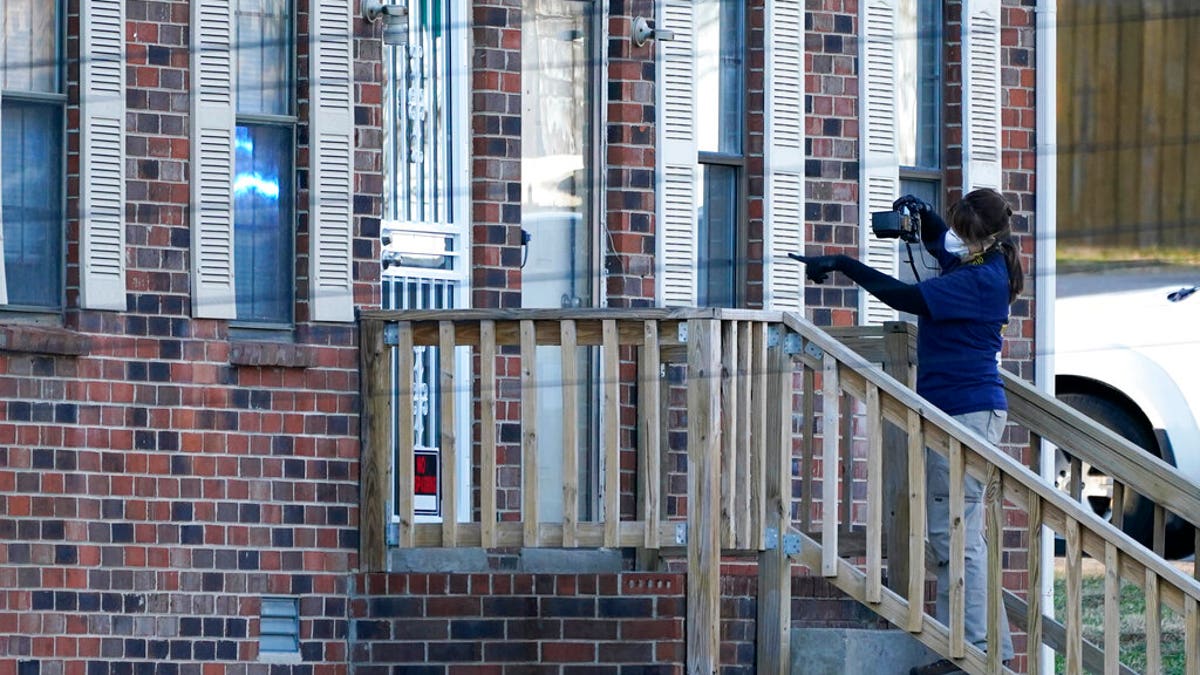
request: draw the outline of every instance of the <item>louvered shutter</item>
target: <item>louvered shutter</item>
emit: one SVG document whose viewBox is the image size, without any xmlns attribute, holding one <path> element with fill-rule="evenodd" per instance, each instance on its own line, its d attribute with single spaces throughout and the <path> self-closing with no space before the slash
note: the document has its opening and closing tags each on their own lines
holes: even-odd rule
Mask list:
<svg viewBox="0 0 1200 675">
<path fill-rule="evenodd" d="M 125 104 L 124 81 L 124 16 L 122 0 L 92 0 L 80 4 L 80 24 L 82 32 L 82 53 L 87 54 L 81 65 L 81 143 L 80 224 L 81 306 L 88 309 L 126 310 L 124 225 L 123 220 L 124 168 L 123 156 Z"/>
<path fill-rule="evenodd" d="M 353 126 L 352 67 L 352 10 L 350 0 L 314 0 L 310 29 L 310 196 L 310 306 L 312 319 L 320 321 L 353 321 L 354 315 L 351 246 L 352 230 Z"/>
<path fill-rule="evenodd" d="M 766 114 L 766 183 L 765 202 L 767 249 L 764 253 L 766 280 L 765 308 L 796 311 L 803 307 L 802 266 L 786 257 L 789 252 L 802 252 L 804 240 L 804 52 L 804 8 L 800 0 L 768 0 L 765 10 L 767 21 L 766 35 L 772 36 L 766 55 L 766 71 L 768 84 Z"/>
<path fill-rule="evenodd" d="M 657 124 L 660 136 L 659 185 L 657 216 L 659 230 L 658 245 L 661 274 L 658 286 L 661 305 L 693 307 L 697 302 L 696 276 L 697 238 L 697 177 L 698 162 L 695 113 L 695 76 L 694 9 L 692 0 L 664 0 L 661 4 L 661 28 L 674 32 L 674 39 L 657 41 L 661 53 L 658 77 L 661 84 Z"/>
<path fill-rule="evenodd" d="M 895 55 L 897 8 L 896 0 L 871 0 L 860 5 L 860 22 L 863 27 L 863 38 L 860 42 L 860 58 L 862 74 L 860 78 L 861 131 L 860 152 L 860 199 L 861 247 L 863 259 L 872 267 L 893 276 L 897 273 L 897 240 L 875 238 L 870 231 L 870 212 L 890 210 L 899 188 L 899 176 L 895 118 L 896 95 L 896 59 Z M 873 324 L 896 319 L 896 312 L 866 292 L 860 292 L 860 323 Z"/>
<path fill-rule="evenodd" d="M 1001 190 L 1000 49 L 1000 0 L 964 0 L 963 59 L 964 191 L 985 187 Z"/>
<path fill-rule="evenodd" d="M 192 183 L 191 187 L 193 315 L 207 318 L 236 318 L 232 187 L 234 167 L 234 143 L 235 123 L 232 46 L 233 32 L 233 9 L 230 0 L 192 0 L 191 48 L 193 86 L 192 109 Z"/>
</svg>

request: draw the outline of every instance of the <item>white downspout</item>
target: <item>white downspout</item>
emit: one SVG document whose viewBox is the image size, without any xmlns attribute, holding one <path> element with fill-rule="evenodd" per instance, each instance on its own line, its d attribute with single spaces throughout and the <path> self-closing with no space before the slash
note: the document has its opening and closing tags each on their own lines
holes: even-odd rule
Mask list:
<svg viewBox="0 0 1200 675">
<path fill-rule="evenodd" d="M 1034 370 L 1037 387 L 1049 395 L 1054 395 L 1056 267 L 1057 169 L 1057 43 L 1056 28 L 1057 0 L 1038 0 L 1036 8 L 1036 159 L 1035 233 L 1035 359 Z M 1042 532 L 1041 589 L 1043 612 L 1053 617 L 1054 537 L 1047 528 Z M 1053 485 L 1055 472 L 1054 447 L 1042 440 L 1040 475 Z M 1039 672 L 1054 673 L 1053 651 L 1042 647 Z"/>
</svg>

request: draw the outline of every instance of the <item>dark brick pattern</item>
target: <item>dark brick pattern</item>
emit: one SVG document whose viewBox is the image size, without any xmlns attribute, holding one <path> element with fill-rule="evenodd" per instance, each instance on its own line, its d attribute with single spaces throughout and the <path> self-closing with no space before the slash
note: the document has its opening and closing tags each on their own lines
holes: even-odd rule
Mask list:
<svg viewBox="0 0 1200 675">
<path fill-rule="evenodd" d="M 645 307 L 653 305 L 655 294 L 655 240 L 653 227 L 655 214 L 655 56 L 657 45 L 653 40 L 638 48 L 631 39 L 633 19 L 638 16 L 653 17 L 655 4 L 647 0 L 619 0 L 610 4 L 608 20 L 609 38 L 607 46 L 608 65 L 607 96 L 605 215 L 609 235 L 606 240 L 607 305 L 617 307 Z"/>
<path fill-rule="evenodd" d="M 349 575 L 357 565 L 358 383 L 354 327 L 306 324 L 306 193 L 298 195 L 297 319 L 295 345 L 273 348 L 230 341 L 227 323 L 190 318 L 189 143 L 189 2 L 178 0 L 126 3 L 126 218 L 127 308 L 125 313 L 81 311 L 78 306 L 78 1 L 68 2 L 68 159 L 67 304 L 63 329 L 5 328 L 0 363 L 0 663 L 15 664 L 19 673 L 199 673 L 206 663 L 256 662 L 260 596 L 300 596 L 302 666 L 276 666 L 274 672 L 345 673 Z M 354 261 L 358 304 L 377 305 L 380 172 L 379 42 L 360 21 L 356 53 L 357 140 Z M 302 1 L 298 24 L 299 67 L 298 184 L 307 183 L 306 7 Z M 241 665 L 236 672 L 268 672 L 265 665 Z"/>
<path fill-rule="evenodd" d="M 359 595 L 351 602 L 351 629 L 356 637 L 352 653 L 358 673 L 414 672 L 575 673 L 682 673 L 685 661 L 684 638 L 685 593 L 682 574 L 630 573 L 618 574 L 372 574 L 358 577 Z"/>
</svg>

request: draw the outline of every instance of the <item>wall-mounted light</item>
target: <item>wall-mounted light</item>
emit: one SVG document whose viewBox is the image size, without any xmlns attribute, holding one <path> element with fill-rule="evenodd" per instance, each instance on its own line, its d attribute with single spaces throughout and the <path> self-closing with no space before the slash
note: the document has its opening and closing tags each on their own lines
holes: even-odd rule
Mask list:
<svg viewBox="0 0 1200 675">
<path fill-rule="evenodd" d="M 362 11 L 364 19 L 368 22 L 374 22 L 382 17 L 384 26 L 382 38 L 385 45 L 400 46 L 408 44 L 408 12 L 406 4 L 400 3 L 385 3 L 378 0 L 363 0 Z"/>
<path fill-rule="evenodd" d="M 635 18 L 632 27 L 632 39 L 635 45 L 639 47 L 644 46 L 647 41 L 651 39 L 656 39 L 666 41 L 674 40 L 675 36 L 674 31 L 663 29 L 658 29 L 652 26 L 645 17 L 640 16 Z"/>
</svg>

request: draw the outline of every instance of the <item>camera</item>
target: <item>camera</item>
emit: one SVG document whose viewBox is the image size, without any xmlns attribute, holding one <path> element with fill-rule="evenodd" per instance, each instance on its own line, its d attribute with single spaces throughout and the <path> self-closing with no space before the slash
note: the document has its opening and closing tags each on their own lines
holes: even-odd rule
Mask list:
<svg viewBox="0 0 1200 675">
<path fill-rule="evenodd" d="M 907 208 L 902 207 L 898 209 L 871 213 L 871 226 L 873 234 L 877 237 L 887 239 L 898 238 L 906 242 L 915 243 L 920 242 L 920 227 L 919 218 L 914 214 L 910 214 Z"/>
</svg>

